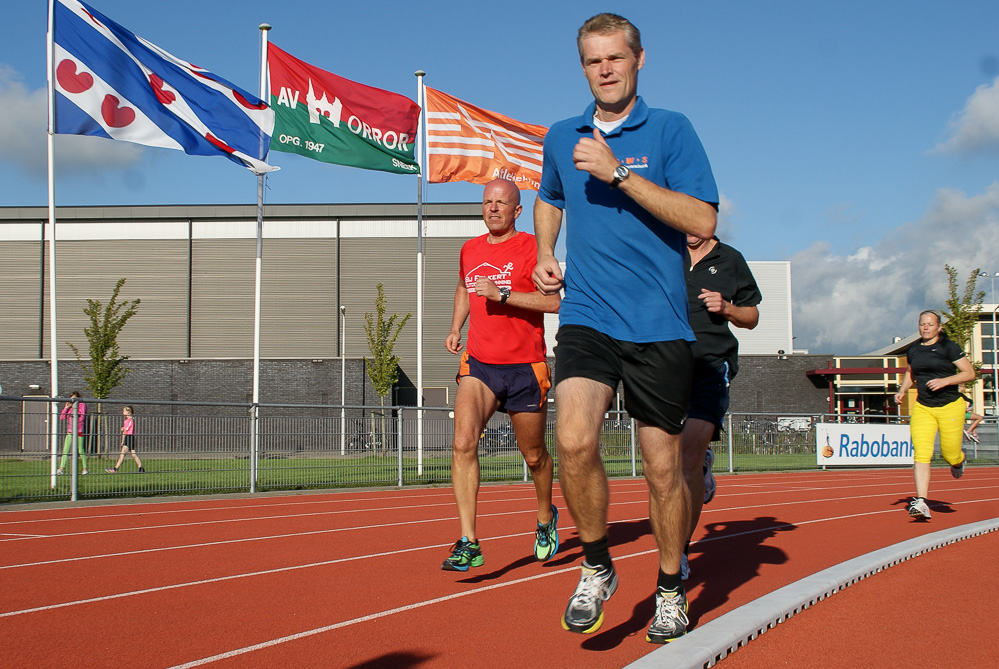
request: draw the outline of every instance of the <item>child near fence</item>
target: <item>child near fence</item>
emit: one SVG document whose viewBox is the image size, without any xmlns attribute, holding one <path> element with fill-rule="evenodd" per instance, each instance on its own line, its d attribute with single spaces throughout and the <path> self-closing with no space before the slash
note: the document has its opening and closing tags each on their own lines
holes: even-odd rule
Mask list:
<svg viewBox="0 0 999 669">
<path fill-rule="evenodd" d="M 88 475 L 86 451 L 84 447 L 84 430 L 86 419 L 86 404 L 81 401 L 77 402 L 77 421 L 74 427 L 73 414 L 73 401 L 67 401 L 60 413 L 60 420 L 65 420 L 67 424 L 67 433 L 64 443 L 63 453 L 56 474 L 62 475 L 66 467 L 68 457 L 71 451 L 75 428 L 78 452 L 82 466 L 82 475 Z M 79 391 L 73 391 L 70 396 L 71 400 L 81 398 Z"/>
<path fill-rule="evenodd" d="M 105 471 L 109 473 L 116 473 L 121 465 L 126 454 L 129 453 L 136 464 L 140 473 L 146 472 L 135 450 L 135 429 L 133 413 L 133 408 L 130 406 L 124 406 L 122 412 L 125 417 L 123 425 L 121 429 L 122 436 L 121 449 L 118 460 L 113 468 L 106 468 Z"/>
</svg>

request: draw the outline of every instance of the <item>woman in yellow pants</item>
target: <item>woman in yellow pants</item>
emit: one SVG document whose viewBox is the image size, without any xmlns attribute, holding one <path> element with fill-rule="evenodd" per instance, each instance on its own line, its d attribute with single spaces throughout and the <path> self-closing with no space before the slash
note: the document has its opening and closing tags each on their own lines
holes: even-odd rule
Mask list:
<svg viewBox="0 0 999 669">
<path fill-rule="evenodd" d="M 895 399 L 900 404 L 914 383 L 917 389 L 917 399 L 911 411 L 910 430 L 914 453 L 914 473 L 916 493 L 907 508 L 911 517 L 928 519 L 932 516 L 926 502 L 931 475 L 930 462 L 933 454 L 935 437 L 940 433 L 941 455 L 951 466 L 951 475 L 959 479 L 964 473 L 965 455 L 961 447 L 966 402 L 960 393 L 960 385 L 975 379 L 975 373 L 963 350 L 948 338 L 942 330 L 940 316 L 934 311 L 924 311 L 919 315 L 919 338 L 907 350 L 908 368 Z"/>
</svg>

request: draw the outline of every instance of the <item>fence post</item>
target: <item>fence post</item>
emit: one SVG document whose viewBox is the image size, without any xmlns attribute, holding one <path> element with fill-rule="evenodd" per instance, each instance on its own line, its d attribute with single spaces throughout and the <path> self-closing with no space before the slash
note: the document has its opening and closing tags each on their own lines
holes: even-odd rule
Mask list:
<svg viewBox="0 0 999 669">
<path fill-rule="evenodd" d="M 254 403 L 250 409 L 251 421 L 250 460 L 250 493 L 257 493 L 257 463 L 258 441 L 258 417 L 259 407 Z"/>
<path fill-rule="evenodd" d="M 728 446 L 729 474 L 734 473 L 734 469 L 733 446 L 734 442 L 732 429 L 733 425 L 732 414 L 727 415 L 728 426 L 727 430 L 728 436 Z"/>
<path fill-rule="evenodd" d="M 632 470 L 631 474 L 633 477 L 637 476 L 636 453 L 636 422 L 634 418 L 630 418 L 630 430 L 631 452 L 631 462 Z"/>
<path fill-rule="evenodd" d="M 397 410 L 397 486 L 403 487 L 403 412 L 400 406 Z M 418 407 L 417 411 L 421 410 Z"/>
<path fill-rule="evenodd" d="M 73 399 L 72 406 L 72 412 L 69 418 L 69 424 L 68 429 L 71 436 L 70 442 L 71 450 L 71 501 L 76 502 L 79 498 L 79 469 L 78 450 L 80 446 L 78 431 L 78 403 L 76 399 Z"/>
</svg>

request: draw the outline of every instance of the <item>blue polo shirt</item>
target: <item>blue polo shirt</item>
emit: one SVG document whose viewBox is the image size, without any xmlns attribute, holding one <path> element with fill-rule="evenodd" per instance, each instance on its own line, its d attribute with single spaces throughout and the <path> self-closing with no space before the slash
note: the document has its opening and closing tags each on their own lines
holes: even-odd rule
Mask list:
<svg viewBox="0 0 999 669">
<path fill-rule="evenodd" d="M 538 195 L 544 201 L 566 212 L 565 234 L 566 246 L 565 296 L 560 305 L 559 324 L 588 326 L 619 340 L 640 343 L 681 339 L 695 341 L 689 322 L 683 262 L 686 235 L 661 222 L 620 191 L 582 171 L 576 170 L 572 158 L 573 149 L 581 137 L 592 137 L 595 103 L 590 104 L 582 116 L 555 123 L 545 136 L 542 177 Z M 604 138 L 620 162 L 636 173 L 656 184 L 718 206 L 717 189 L 706 154 L 690 122 L 683 114 L 659 109 L 649 109 L 639 96 L 626 122 Z"/>
</svg>

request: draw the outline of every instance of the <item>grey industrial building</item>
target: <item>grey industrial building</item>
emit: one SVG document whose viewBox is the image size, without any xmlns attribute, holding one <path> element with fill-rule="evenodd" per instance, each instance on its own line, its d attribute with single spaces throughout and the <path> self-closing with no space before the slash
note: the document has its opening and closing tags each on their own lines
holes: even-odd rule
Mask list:
<svg viewBox="0 0 999 669">
<path fill-rule="evenodd" d="M 132 370 L 115 395 L 130 399 L 245 402 L 251 399 L 256 245 L 256 206 L 173 205 L 169 206 L 59 207 L 56 228 L 57 323 L 60 394 L 86 389 L 81 369 L 67 341 L 86 353 L 87 299 L 107 301 L 118 278 L 127 278 L 121 299 L 142 299 L 138 314 L 126 325 L 119 342 Z M 260 337 L 261 403 L 373 404 L 378 402 L 364 373 L 363 356 L 370 356 L 364 325 L 365 314 L 373 314 L 377 283 L 384 284 L 388 314 L 413 314 L 396 345 L 401 377 L 393 404 L 415 404 L 417 376 L 417 213 L 415 204 L 319 204 L 315 205 L 268 205 L 264 207 Z M 0 306 L 0 381 L 7 395 L 49 394 L 50 323 L 47 208 L 41 207 L 0 207 Z M 825 366 L 832 357 L 797 354 L 792 349 L 790 271 L 788 262 L 750 262 L 764 292 L 760 326 L 752 332 L 738 331 L 743 355 L 742 370 L 733 387 L 732 411 L 821 412 L 830 404 L 826 387 L 811 382 L 804 372 Z M 424 284 L 422 335 L 424 403 L 443 407 L 454 400 L 456 361 L 442 346 L 450 325 L 459 250 L 465 240 L 484 232 L 479 203 L 424 204 L 422 245 Z M 347 393 L 340 398 L 340 356 L 346 359 Z M 549 352 L 554 342 L 557 315 L 548 319 Z"/>
</svg>

